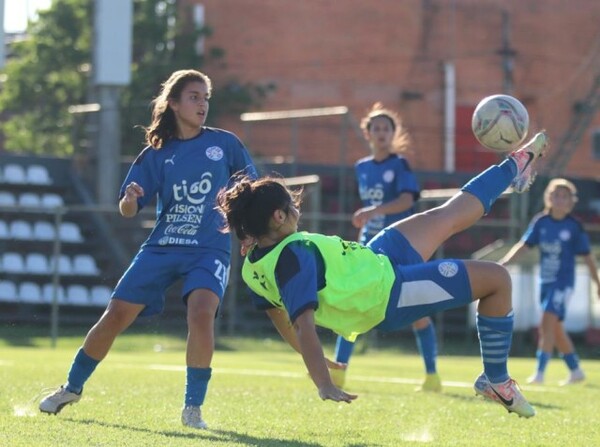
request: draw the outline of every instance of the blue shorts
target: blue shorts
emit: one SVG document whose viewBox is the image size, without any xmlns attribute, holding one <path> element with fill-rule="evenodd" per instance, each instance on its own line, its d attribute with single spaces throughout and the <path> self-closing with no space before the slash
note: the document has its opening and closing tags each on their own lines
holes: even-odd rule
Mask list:
<svg viewBox="0 0 600 447">
<path fill-rule="evenodd" d="M 560 286 L 556 284 L 544 284 L 541 288 L 541 299 L 542 311 L 554 314 L 558 317 L 559 321 L 564 321 L 566 314 L 566 308 L 573 293 L 573 288 L 564 285 Z"/>
<path fill-rule="evenodd" d="M 196 289 L 208 289 L 215 293 L 222 302 L 229 275 L 229 254 L 220 250 L 199 249 L 192 251 L 177 251 L 169 252 L 159 251 L 143 248 L 137 254 L 119 281 L 111 297 L 136 304 L 142 304 L 146 306 L 139 316 L 149 316 L 161 313 L 164 307 L 166 290 L 179 279 L 183 278 L 182 297 L 185 304 L 189 294 Z"/>
<path fill-rule="evenodd" d="M 467 272 L 463 262 L 459 260 L 445 259 L 424 263 L 421 257 L 400 232 L 392 228 L 386 228 L 381 232 L 368 244 L 375 252 L 387 255 L 395 266 L 396 280 L 392 289 L 384 321 L 378 324 L 375 328 L 385 331 L 394 331 L 408 325 L 421 318 L 432 315 L 441 311 L 468 305 L 472 300 L 472 292 Z"/>
</svg>

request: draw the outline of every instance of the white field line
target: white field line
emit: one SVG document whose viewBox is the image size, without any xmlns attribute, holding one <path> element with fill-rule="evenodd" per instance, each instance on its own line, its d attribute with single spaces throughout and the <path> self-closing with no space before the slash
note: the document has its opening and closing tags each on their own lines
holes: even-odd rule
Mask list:
<svg viewBox="0 0 600 447">
<path fill-rule="evenodd" d="M 219 368 L 213 368 L 214 374 L 224 374 L 248 376 L 277 377 L 300 379 L 305 379 L 307 374 L 292 372 L 249 369 Z M 395 377 L 358 376 L 352 375 L 347 378 L 353 382 L 385 383 L 411 385 L 418 385 L 422 384 L 422 379 L 415 379 Z M 522 386 L 523 391 L 542 392 L 556 392 L 561 393 L 565 392 L 564 387 L 534 386 Z M 185 372 L 186 366 L 155 364 L 151 364 L 146 367 L 152 370 Z M 442 381 L 443 387 L 456 388 L 472 388 L 474 384 L 470 382 Z M 135 365 L 128 365 L 122 365 L 132 367 Z"/>
</svg>

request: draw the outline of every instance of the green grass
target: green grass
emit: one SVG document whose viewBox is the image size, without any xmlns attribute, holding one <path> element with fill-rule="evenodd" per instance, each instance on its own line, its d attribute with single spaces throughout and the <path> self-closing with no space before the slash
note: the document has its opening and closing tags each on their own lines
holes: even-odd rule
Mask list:
<svg viewBox="0 0 600 447">
<path fill-rule="evenodd" d="M 536 407 L 539 415 L 527 420 L 508 413 L 500 406 L 475 397 L 471 385 L 481 368 L 478 356 L 440 356 L 439 367 L 445 384 L 443 394 L 418 393 L 413 390 L 422 377 L 422 362 L 418 356 L 393 349 L 371 350 L 368 354 L 354 356 L 348 379 L 348 389 L 360 397 L 351 405 L 321 401 L 307 376 L 301 359 L 276 340 L 221 338 L 213 363 L 214 372 L 203 411 L 210 428 L 206 431 L 187 430 L 179 421 L 184 385 L 184 341 L 181 335 L 127 333 L 119 338 L 109 355 L 89 381 L 81 403 L 66 408 L 58 417 L 39 414 L 34 396 L 43 388 L 56 386 L 64 381 L 67 368 L 86 330 L 74 330 L 65 333 L 54 350 L 41 331 L 32 331 L 31 338 L 0 333 L 0 446 L 269 446 L 309 447 L 326 446 L 400 446 L 404 445 L 535 446 L 600 445 L 600 361 L 585 359 L 583 365 L 588 375 L 587 384 L 563 388 L 556 384 L 566 373 L 562 363 L 555 359 L 550 365 L 545 387 L 524 387 L 525 394 Z M 533 358 L 515 358 L 509 364 L 512 375 L 523 382 L 534 366 Z"/>
</svg>

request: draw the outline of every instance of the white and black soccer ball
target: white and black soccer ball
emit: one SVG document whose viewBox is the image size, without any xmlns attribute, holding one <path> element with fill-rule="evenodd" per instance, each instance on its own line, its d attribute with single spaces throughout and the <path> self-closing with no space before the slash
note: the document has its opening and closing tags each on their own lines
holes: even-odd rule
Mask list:
<svg viewBox="0 0 600 447">
<path fill-rule="evenodd" d="M 498 94 L 489 96 L 481 100 L 475 109 L 472 118 L 472 130 L 477 140 L 486 148 L 499 152 L 505 152 L 512 151 L 518 148 L 525 139 L 527 135 L 529 126 L 529 116 L 526 108 L 519 100 L 509 95 Z"/>
</svg>

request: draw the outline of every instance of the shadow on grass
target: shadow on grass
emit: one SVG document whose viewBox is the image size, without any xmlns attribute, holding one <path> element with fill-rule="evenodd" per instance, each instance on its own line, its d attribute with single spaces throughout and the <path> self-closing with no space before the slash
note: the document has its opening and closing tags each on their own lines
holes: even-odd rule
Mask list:
<svg viewBox="0 0 600 447">
<path fill-rule="evenodd" d="M 172 438 L 193 439 L 216 442 L 235 442 L 244 445 L 258 445 L 268 447 L 275 447 L 284 445 L 287 447 L 323 447 L 322 444 L 290 440 L 291 439 L 278 439 L 257 437 L 231 431 L 221 430 L 198 430 L 182 428 L 182 431 L 172 430 L 166 431 L 156 430 L 135 426 L 120 424 L 88 419 L 83 419 L 63 418 L 64 421 L 78 424 L 99 426 L 109 428 L 126 430 L 127 433 L 136 432 L 153 434 Z"/>
</svg>

